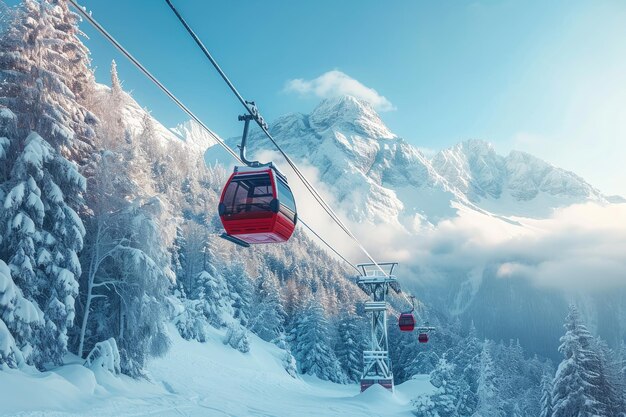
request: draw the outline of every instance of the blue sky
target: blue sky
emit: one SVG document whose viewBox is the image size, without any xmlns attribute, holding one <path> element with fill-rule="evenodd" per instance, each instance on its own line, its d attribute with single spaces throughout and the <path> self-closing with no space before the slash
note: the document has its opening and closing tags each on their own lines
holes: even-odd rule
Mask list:
<svg viewBox="0 0 626 417">
<path fill-rule="evenodd" d="M 626 2 L 618 0 L 506 1 L 346 1 L 223 1 L 173 0 L 246 98 L 255 100 L 268 121 L 286 112 L 309 112 L 323 96 L 344 90 L 362 92 L 374 101 L 391 130 L 421 148 L 439 150 L 471 137 L 491 141 L 499 152 L 522 149 L 581 175 L 604 192 L 626 194 L 626 170 L 622 169 L 626 151 Z M 240 107 L 162 0 L 81 0 L 94 16 L 212 128 L 224 137 L 238 134 L 241 127 L 236 120 Z M 97 34 L 84 24 L 98 80 L 108 83 L 108 66 L 115 57 L 126 89 L 168 127 L 185 120 L 185 116 Z M 294 79 L 300 79 L 298 92 L 284 88 Z"/>
</svg>

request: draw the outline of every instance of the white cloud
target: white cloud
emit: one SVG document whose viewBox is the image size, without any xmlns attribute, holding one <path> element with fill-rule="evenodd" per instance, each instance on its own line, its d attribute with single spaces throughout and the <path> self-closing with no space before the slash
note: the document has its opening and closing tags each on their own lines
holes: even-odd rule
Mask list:
<svg viewBox="0 0 626 417">
<path fill-rule="evenodd" d="M 370 103 L 377 111 L 391 111 L 396 109 L 392 103 L 385 97 L 381 95 L 374 89 L 366 86 L 357 80 L 338 70 L 333 70 L 327 72 L 312 80 L 294 79 L 287 81 L 284 90 L 285 91 L 299 94 L 303 96 L 315 96 L 321 98 L 331 98 L 346 95 L 350 95 Z"/>
<path fill-rule="evenodd" d="M 504 279 L 519 278 L 528 279 L 538 287 L 559 289 L 566 291 L 601 291 L 609 289 L 626 287 L 626 204 L 602 205 L 589 203 L 569 206 L 555 211 L 551 217 L 546 219 L 517 219 L 523 226 L 506 223 L 492 217 L 476 213 L 465 213 L 453 219 L 441 222 L 434 228 L 422 231 L 419 243 L 414 246 L 415 264 L 432 271 L 468 271 L 475 267 L 495 266 L 498 277 Z"/>
<path fill-rule="evenodd" d="M 400 261 L 405 283 L 418 280 L 423 283 L 493 269 L 499 279 L 526 279 L 538 287 L 566 291 L 578 291 L 597 292 L 626 287 L 626 204 L 599 205 L 594 203 L 578 204 L 555 210 L 548 219 L 514 218 L 515 222 L 506 222 L 499 218 L 470 210 L 461 210 L 456 217 L 443 220 L 434 225 L 417 222 L 415 233 L 411 235 L 398 225 L 350 221 L 329 187 L 319 180 L 319 170 L 301 161 L 299 165 L 305 175 L 377 261 Z M 364 255 L 350 238 L 339 230 L 276 152 L 262 152 L 258 156 L 261 161 L 272 160 L 278 163 L 288 177 L 297 202 L 299 214 L 313 228 L 353 263 L 368 262 Z"/>
</svg>

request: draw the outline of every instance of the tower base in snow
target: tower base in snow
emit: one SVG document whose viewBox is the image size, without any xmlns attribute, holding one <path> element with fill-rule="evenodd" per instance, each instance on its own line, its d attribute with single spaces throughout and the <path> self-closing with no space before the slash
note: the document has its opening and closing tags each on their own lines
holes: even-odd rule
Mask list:
<svg viewBox="0 0 626 417">
<path fill-rule="evenodd" d="M 365 390 L 374 385 L 378 384 L 389 390 L 393 391 L 393 379 L 361 379 L 361 392 L 365 391 Z"/>
</svg>

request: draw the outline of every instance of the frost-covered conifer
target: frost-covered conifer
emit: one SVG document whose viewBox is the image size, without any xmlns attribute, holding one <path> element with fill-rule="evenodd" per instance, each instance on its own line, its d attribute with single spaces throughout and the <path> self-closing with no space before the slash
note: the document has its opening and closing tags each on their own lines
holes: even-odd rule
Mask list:
<svg viewBox="0 0 626 417">
<path fill-rule="evenodd" d="M 622 396 L 623 408 L 626 409 L 626 342 L 622 341 L 617 351 L 616 356 L 617 357 L 616 364 L 616 370 L 618 374 L 618 392 L 622 392 Z"/>
<path fill-rule="evenodd" d="M 168 316 L 166 298 L 174 281 L 173 273 L 169 267 L 169 258 L 164 242 L 162 223 L 167 214 L 160 199 L 153 198 L 131 208 L 128 213 L 128 226 L 131 250 L 121 252 L 116 266 L 121 272 L 122 281 L 114 284 L 118 294 L 119 322 L 118 334 L 116 338 L 122 359 L 122 371 L 132 376 L 140 375 L 147 358 L 162 356 L 169 349 L 170 341 L 165 328 L 165 323 Z"/>
<path fill-rule="evenodd" d="M 93 126 L 95 119 L 84 107 L 93 85 L 93 75 L 89 67 L 88 51 L 79 39 L 78 16 L 69 10 L 67 2 L 54 0 L 25 0 L 15 12 L 15 17 L 0 38 L 0 105 L 7 106 L 16 117 L 15 130 L 7 136 L 11 153 L 10 168 L 5 164 L 3 191 L 3 217 L 8 239 L 3 249 L 5 259 L 9 261 L 15 282 L 22 290 L 26 298 L 38 304 L 45 314 L 46 325 L 34 335 L 32 360 L 39 366 L 49 362 L 60 363 L 67 346 L 67 331 L 74 318 L 74 300 L 78 291 L 76 279 L 81 270 L 77 255 L 82 248 L 85 231 L 76 211 L 83 207 L 82 195 L 86 182 L 70 159 L 83 162 L 91 153 L 94 136 Z"/>
<path fill-rule="evenodd" d="M 81 220 L 66 199 L 66 192 L 70 200 L 78 201 L 85 187 L 85 181 L 74 165 L 56 152 L 43 138 L 33 132 L 25 140 L 24 147 L 15 160 L 10 179 L 2 186 L 6 191 L 2 215 L 3 224 L 6 225 L 4 246 L 15 281 L 28 299 L 36 302 L 45 314 L 46 326 L 36 334 L 34 362 L 39 365 L 49 362 L 60 363 L 67 347 L 67 330 L 73 323 L 75 312 L 74 304 L 78 291 L 77 277 L 82 273 L 77 253 L 82 249 L 85 231 Z"/>
<path fill-rule="evenodd" d="M 578 311 L 575 306 L 571 305 L 565 324 L 566 334 L 560 338 L 561 344 L 558 349 L 564 356 L 563 361 L 559 364 L 553 384 L 552 399 L 553 417 L 560 417 L 602 415 L 602 404 L 597 397 L 598 389 L 596 382 L 599 376 L 593 368 L 597 362 L 597 354 L 591 350 L 593 340 L 586 327 L 581 321 Z"/>
<path fill-rule="evenodd" d="M 25 137 L 31 131 L 36 131 L 65 157 L 82 162 L 89 156 L 93 148 L 95 119 L 84 106 L 94 84 L 88 51 L 79 38 L 81 34 L 78 28 L 79 16 L 69 10 L 67 2 L 59 0 L 24 0 L 9 28 L 0 40 L 0 74 L 5 81 L 1 84 L 0 103 L 10 108 L 18 117 L 19 133 Z"/>
<path fill-rule="evenodd" d="M 315 375 L 321 379 L 337 382 L 345 382 L 346 378 L 331 347 L 330 332 L 330 326 L 325 316 L 321 303 L 312 297 L 305 308 L 297 317 L 295 325 L 290 334 L 290 344 L 292 353 L 297 360 L 299 372 L 306 374 Z"/>
<path fill-rule="evenodd" d="M 17 118 L 13 112 L 8 108 L 0 105 L 0 186 L 11 177 L 10 175 L 12 163 L 10 158 L 14 155 L 11 155 L 11 138 L 15 139 L 17 136 L 16 128 L 17 130 Z M 0 189 L 0 201 L 4 201 L 4 194 Z"/>
<path fill-rule="evenodd" d="M 355 315 L 348 311 L 345 311 L 338 322 L 337 327 L 337 336 L 338 340 L 335 350 L 339 362 L 349 381 L 358 382 L 362 376 L 363 368 L 363 360 L 362 362 L 363 352 L 367 346 L 367 338 L 362 324 L 366 323 L 365 319 Z"/>
<path fill-rule="evenodd" d="M 229 303 L 231 302 L 226 282 L 224 278 L 215 268 L 211 268 L 211 272 L 205 270 L 199 273 L 196 278 L 196 288 L 194 298 L 201 301 L 201 306 L 203 313 L 208 321 L 215 327 L 222 327 L 226 322 L 226 317 L 231 316 L 232 308 Z"/>
<path fill-rule="evenodd" d="M 249 328 L 253 332 L 266 341 L 272 341 L 279 337 L 284 331 L 284 323 L 286 316 L 283 308 L 283 304 L 280 293 L 278 281 L 275 276 L 268 268 L 262 270 L 260 276 L 256 279 L 255 286 L 255 295 L 253 312 L 250 319 Z"/>
<path fill-rule="evenodd" d="M 470 326 L 468 336 L 460 342 L 460 353 L 457 359 L 459 366 L 462 370 L 462 374 L 469 386 L 472 392 L 477 393 L 480 369 L 480 365 L 482 348 L 481 343 L 478 337 L 476 328 L 472 322 Z"/>
<path fill-rule="evenodd" d="M 203 312 L 202 302 L 199 300 L 188 299 L 183 292 L 178 294 L 174 293 L 178 302 L 177 307 L 172 315 L 174 323 L 182 337 L 187 340 L 196 340 L 203 343 L 207 340 L 209 324 Z"/>
<path fill-rule="evenodd" d="M 250 349 L 249 342 L 247 335 L 247 331 L 240 323 L 236 322 L 232 322 L 227 325 L 227 332 L 224 338 L 223 343 L 230 346 L 235 349 L 243 353 L 247 353 Z"/>
<path fill-rule="evenodd" d="M 123 95 L 125 94 L 122 88 L 122 84 L 119 78 L 117 70 L 117 65 L 114 59 L 113 61 L 112 59 L 110 72 L 111 78 L 111 104 L 117 109 L 121 108 L 123 101 Z"/>
<path fill-rule="evenodd" d="M 518 340 L 510 340 L 508 344 L 501 343 L 492 349 L 492 353 L 495 369 L 498 376 L 498 392 L 505 415 L 512 415 L 517 412 L 521 412 L 521 407 L 529 407 L 536 411 L 534 414 L 539 414 L 539 407 L 534 407 L 540 400 L 540 374 L 534 375 L 530 374 L 529 365 L 531 364 L 525 360 L 523 349 Z"/>
<path fill-rule="evenodd" d="M 44 325 L 43 313 L 36 305 L 25 298 L 20 290 L 12 280 L 10 268 L 0 259 L 0 370 L 5 366 L 14 368 L 30 361 L 30 355 L 33 350 L 32 342 L 34 333 Z"/>
<path fill-rule="evenodd" d="M 622 411 L 626 412 L 626 401 L 622 396 L 622 392 L 619 375 L 619 362 L 614 352 L 608 346 L 604 340 L 598 339 L 595 342 L 599 362 L 598 377 L 599 385 L 598 390 L 599 400 L 602 404 L 605 415 L 617 415 Z"/>
<path fill-rule="evenodd" d="M 552 417 L 553 410 L 552 409 L 552 388 L 553 390 L 552 382 L 552 378 L 549 374 L 544 374 L 541 381 L 541 412 L 540 417 Z"/>
<path fill-rule="evenodd" d="M 460 417 L 464 414 L 459 414 L 459 396 L 460 392 L 459 383 L 455 369 L 455 365 L 451 363 L 445 357 L 440 359 L 436 367 L 430 375 L 431 384 L 438 389 L 428 400 L 423 397 L 419 397 L 413 401 L 414 410 L 414 414 L 418 416 L 433 417 Z"/>
<path fill-rule="evenodd" d="M 171 260 L 172 270 L 174 271 L 178 283 L 185 283 L 186 259 L 185 249 L 186 243 L 185 238 L 182 230 L 180 226 L 176 226 L 176 236 L 173 245 L 171 249 Z"/>
<path fill-rule="evenodd" d="M 488 341 L 484 341 L 482 352 L 481 352 L 477 394 L 478 396 L 478 405 L 474 415 L 476 417 L 494 417 L 503 416 L 501 401 L 498 390 L 498 382 L 496 376 L 495 369 L 491 353 L 492 343 Z"/>
<path fill-rule="evenodd" d="M 223 273 L 226 279 L 234 313 L 233 317 L 239 321 L 244 326 L 248 326 L 252 312 L 253 294 L 253 287 L 249 276 L 241 262 L 237 261 L 225 269 Z"/>
</svg>

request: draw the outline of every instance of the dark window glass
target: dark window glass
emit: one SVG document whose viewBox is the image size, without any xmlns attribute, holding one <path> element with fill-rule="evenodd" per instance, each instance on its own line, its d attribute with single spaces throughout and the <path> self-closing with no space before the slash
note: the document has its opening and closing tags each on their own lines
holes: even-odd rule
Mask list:
<svg viewBox="0 0 626 417">
<path fill-rule="evenodd" d="M 296 207 L 294 198 L 292 193 L 288 186 L 279 178 L 277 178 L 277 184 L 278 198 L 281 204 L 281 212 L 287 216 L 290 220 L 294 221 L 296 211 Z M 289 210 L 284 210 L 285 207 Z"/>
<path fill-rule="evenodd" d="M 226 209 L 225 215 L 231 215 L 258 212 L 266 212 L 270 210 L 270 203 L 273 198 L 273 191 L 269 174 L 253 174 L 245 175 L 235 176 L 229 185 L 225 193 L 224 202 Z"/>
</svg>

